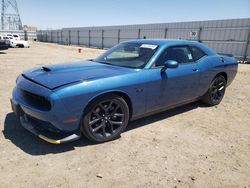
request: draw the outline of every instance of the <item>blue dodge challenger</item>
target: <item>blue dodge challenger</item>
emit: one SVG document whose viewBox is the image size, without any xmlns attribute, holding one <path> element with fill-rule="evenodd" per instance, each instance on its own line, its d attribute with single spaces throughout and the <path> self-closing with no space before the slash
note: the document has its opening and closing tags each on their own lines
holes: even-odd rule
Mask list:
<svg viewBox="0 0 250 188">
<path fill-rule="evenodd" d="M 22 126 L 47 142 L 58 144 L 78 139 L 83 135 L 93 142 L 104 142 L 118 138 L 125 129 L 129 121 L 195 101 L 200 100 L 211 106 L 220 104 L 227 86 L 232 82 L 236 75 L 238 65 L 234 56 L 218 54 L 201 43 L 182 40 L 146 40 L 135 40 L 121 43 L 108 50 L 103 54 L 95 59 L 86 61 L 45 66 L 27 71 L 18 76 L 11 100 L 12 109 L 19 118 Z"/>
</svg>

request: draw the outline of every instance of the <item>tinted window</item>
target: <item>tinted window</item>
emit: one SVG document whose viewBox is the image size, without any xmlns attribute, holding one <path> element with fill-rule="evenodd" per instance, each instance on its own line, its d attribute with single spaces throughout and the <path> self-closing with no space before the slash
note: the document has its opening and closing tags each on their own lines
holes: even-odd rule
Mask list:
<svg viewBox="0 0 250 188">
<path fill-rule="evenodd" d="M 203 51 L 196 47 L 190 47 L 193 57 L 194 61 L 196 61 L 200 59 L 205 56 L 207 55 L 203 52 Z"/>
<path fill-rule="evenodd" d="M 161 55 L 158 59 L 156 65 L 157 66 L 163 66 L 164 62 L 166 62 L 168 60 L 173 60 L 178 62 L 179 63 L 186 63 L 193 62 L 192 54 L 191 53 L 188 47 L 173 47 L 166 49 Z"/>
</svg>

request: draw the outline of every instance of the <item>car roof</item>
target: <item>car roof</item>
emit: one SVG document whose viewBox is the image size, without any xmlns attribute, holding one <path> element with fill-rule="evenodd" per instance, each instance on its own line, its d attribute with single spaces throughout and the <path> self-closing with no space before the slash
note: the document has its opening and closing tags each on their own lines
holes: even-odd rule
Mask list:
<svg viewBox="0 0 250 188">
<path fill-rule="evenodd" d="M 202 49 L 208 54 L 211 55 L 216 53 L 211 49 L 209 48 L 205 45 L 197 41 L 184 40 L 180 39 L 137 39 L 135 40 L 130 40 L 123 43 L 144 43 L 149 44 L 163 46 L 161 47 L 166 47 L 176 45 L 190 45 L 198 47 Z"/>
<path fill-rule="evenodd" d="M 153 44 L 157 45 L 172 44 L 193 44 L 198 42 L 196 42 L 187 40 L 175 39 L 138 39 L 134 40 L 130 40 L 125 42 L 134 42 Z"/>
</svg>

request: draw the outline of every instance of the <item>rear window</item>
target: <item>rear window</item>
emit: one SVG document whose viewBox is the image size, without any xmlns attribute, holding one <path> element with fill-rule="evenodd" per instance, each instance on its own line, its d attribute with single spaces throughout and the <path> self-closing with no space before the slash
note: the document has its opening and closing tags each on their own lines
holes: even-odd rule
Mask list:
<svg viewBox="0 0 250 188">
<path fill-rule="evenodd" d="M 192 53 L 194 61 L 196 61 L 200 59 L 205 56 L 207 55 L 200 49 L 196 47 L 190 47 L 190 49 Z"/>
</svg>

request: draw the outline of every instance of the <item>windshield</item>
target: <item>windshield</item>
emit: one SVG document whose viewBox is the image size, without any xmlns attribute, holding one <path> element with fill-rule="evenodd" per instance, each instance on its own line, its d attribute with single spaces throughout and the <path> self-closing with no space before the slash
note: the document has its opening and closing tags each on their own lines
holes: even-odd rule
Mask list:
<svg viewBox="0 0 250 188">
<path fill-rule="evenodd" d="M 102 55 L 96 58 L 94 61 L 101 63 L 124 67 L 135 68 L 143 68 L 149 61 L 157 49 L 157 45 L 148 44 L 136 43 L 122 43 L 112 48 L 106 52 Z"/>
</svg>

